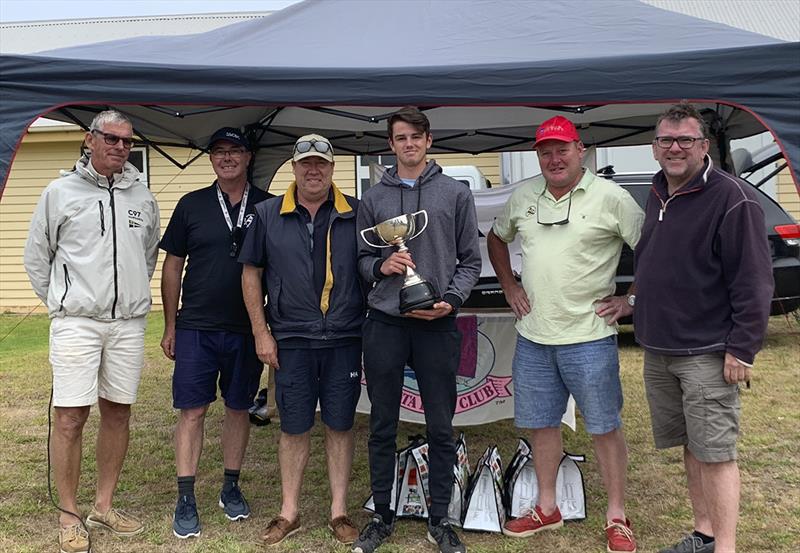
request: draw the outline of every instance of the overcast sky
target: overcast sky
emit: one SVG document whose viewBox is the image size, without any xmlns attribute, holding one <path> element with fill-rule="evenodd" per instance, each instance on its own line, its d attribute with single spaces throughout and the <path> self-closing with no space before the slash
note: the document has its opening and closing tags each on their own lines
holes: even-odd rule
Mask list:
<svg viewBox="0 0 800 553">
<path fill-rule="evenodd" d="M 169 1 L 155 0 L 0 0 L 0 22 L 82 19 L 98 17 L 115 17 L 184 14 L 247 12 L 252 11 L 268 11 L 279 10 L 300 0 L 173 0 Z"/>
</svg>

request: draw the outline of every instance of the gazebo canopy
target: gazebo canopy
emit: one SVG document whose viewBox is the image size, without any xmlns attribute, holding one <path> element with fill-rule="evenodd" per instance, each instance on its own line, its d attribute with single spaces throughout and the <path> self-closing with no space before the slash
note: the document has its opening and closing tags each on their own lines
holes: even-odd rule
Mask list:
<svg viewBox="0 0 800 553">
<path fill-rule="evenodd" d="M 0 55 L 0 183 L 5 183 L 13 155 L 29 125 L 40 115 L 86 126 L 97 112 L 111 105 L 132 117 L 137 135 L 152 147 L 175 146 L 203 149 L 212 132 L 222 125 L 244 127 L 258 146 L 255 181 L 261 184 L 289 157 L 295 138 L 311 130 L 330 137 L 338 153 L 387 154 L 385 119 L 398 107 L 412 103 L 426 110 L 432 124 L 435 152 L 491 152 L 529 149 L 536 125 L 555 114 L 566 114 L 575 122 L 588 147 L 650 143 L 655 117 L 667 104 L 686 98 L 702 106 L 725 159 L 728 140 L 770 130 L 779 142 L 796 177 L 800 166 L 800 42 L 788 42 L 665 10 L 637 0 L 598 0 L 577 5 L 571 0 L 549 0 L 546 5 L 529 1 L 431 1 L 383 0 L 379 2 L 306 0 L 270 16 L 194 35 L 131 38 L 28 55 Z"/>
</svg>

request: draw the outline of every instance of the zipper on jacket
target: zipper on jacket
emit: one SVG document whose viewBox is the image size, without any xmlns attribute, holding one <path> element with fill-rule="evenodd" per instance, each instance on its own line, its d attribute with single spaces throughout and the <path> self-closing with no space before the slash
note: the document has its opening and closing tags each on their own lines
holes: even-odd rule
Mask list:
<svg viewBox="0 0 800 553">
<path fill-rule="evenodd" d="M 111 185 L 107 188 L 110 196 L 110 208 L 112 217 L 113 255 L 114 281 L 114 298 L 112 306 L 111 316 L 112 320 L 116 318 L 115 311 L 118 298 L 118 279 L 117 256 L 117 241 L 116 218 L 115 208 L 114 193 L 112 186 Z"/>
<path fill-rule="evenodd" d="M 700 190 L 699 188 L 695 188 L 683 191 L 679 191 L 668 197 L 665 202 L 658 193 L 657 189 L 652 185 L 652 191 L 659 201 L 661 205 L 658 216 L 658 221 L 661 222 L 667 209 L 669 203 L 675 198 L 679 196 L 695 192 Z"/>
<path fill-rule="evenodd" d="M 99 212 L 100 218 L 100 222 L 101 236 L 103 236 L 105 231 L 104 213 L 102 201 L 98 199 Z"/>
<path fill-rule="evenodd" d="M 64 302 L 70 286 L 70 282 L 67 265 L 63 264 L 64 275 L 65 289 L 61 299 L 59 311 L 63 311 L 64 307 Z"/>
</svg>

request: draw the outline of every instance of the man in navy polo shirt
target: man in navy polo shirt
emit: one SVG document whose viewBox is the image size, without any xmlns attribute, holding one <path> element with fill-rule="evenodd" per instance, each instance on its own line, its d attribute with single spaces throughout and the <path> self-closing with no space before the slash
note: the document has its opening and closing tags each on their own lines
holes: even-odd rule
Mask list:
<svg viewBox="0 0 800 553">
<path fill-rule="evenodd" d="M 215 132 L 209 143 L 210 160 L 217 179 L 211 186 L 186 194 L 177 204 L 159 247 L 166 252 L 162 273 L 161 288 L 164 310 L 165 328 L 161 346 L 166 356 L 175 361 L 173 380 L 173 406 L 181 411 L 175 432 L 178 496 L 173 525 L 174 535 L 181 539 L 200 535 L 201 526 L 196 506 L 194 483 L 203 443 L 204 419 L 209 406 L 216 398 L 217 380 L 225 405 L 222 441 L 224 464 L 224 482 L 218 501 L 228 519 L 239 520 L 249 517 L 250 509 L 238 486 L 239 475 L 249 436 L 248 410 L 257 391 L 263 366 L 256 353 L 241 288 L 241 266 L 237 261 L 239 249 L 255 214 L 255 205 L 268 197 L 267 193 L 251 185 L 246 178 L 252 155 L 248 139 L 237 129 L 223 128 Z M 178 311 L 178 300 L 182 290 L 182 303 Z"/>
<path fill-rule="evenodd" d="M 257 206 L 257 215 L 243 245 L 239 259 L 244 265 L 242 280 L 245 302 L 251 319 L 258 357 L 275 368 L 276 399 L 281 421 L 279 453 L 282 487 L 281 513 L 268 524 L 263 540 L 268 545 L 274 545 L 300 530 L 299 499 L 303 475 L 310 453 L 310 434 L 318 401 L 325 429 L 325 441 L 332 500 L 329 527 L 340 543 L 352 543 L 359 533 L 347 516 L 347 494 L 354 448 L 352 425 L 361 387 L 361 330 L 365 309 L 365 299 L 357 269 L 356 216 L 359 201 L 342 193 L 333 182 L 334 158 L 330 142 L 322 136 L 312 134 L 299 138 L 295 144 L 292 163 L 295 179 L 284 196 L 271 199 Z M 265 317 L 262 275 L 266 280 L 268 328 Z"/>
</svg>

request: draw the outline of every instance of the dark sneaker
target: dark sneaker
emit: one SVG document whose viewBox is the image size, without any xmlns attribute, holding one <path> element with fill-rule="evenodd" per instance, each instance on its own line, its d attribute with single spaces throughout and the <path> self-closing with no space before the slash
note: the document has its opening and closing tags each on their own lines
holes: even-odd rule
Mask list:
<svg viewBox="0 0 800 553">
<path fill-rule="evenodd" d="M 438 546 L 441 553 L 466 553 L 466 547 L 461 541 L 456 533 L 453 529 L 449 521 L 443 519 L 437 526 L 433 526 L 428 521 L 428 530 L 427 537 L 428 541 Z"/>
<path fill-rule="evenodd" d="M 671 547 L 659 550 L 659 553 L 714 553 L 715 548 L 713 540 L 710 544 L 704 544 L 702 540 L 698 537 L 690 534 L 685 536 L 682 540 Z"/>
<path fill-rule="evenodd" d="M 220 497 L 218 504 L 224 511 L 225 517 L 232 521 L 242 520 L 248 518 L 250 514 L 250 508 L 238 485 L 234 485 L 228 492 L 222 491 Z"/>
<path fill-rule="evenodd" d="M 545 515 L 539 506 L 536 504 L 533 510 L 518 518 L 507 521 L 504 526 L 502 532 L 506 536 L 522 538 L 531 536 L 543 530 L 550 530 L 562 527 L 563 523 L 562 517 L 558 507 L 549 515 Z"/>
<path fill-rule="evenodd" d="M 390 524 L 384 523 L 381 516 L 375 515 L 363 529 L 351 548 L 351 553 L 372 553 L 392 534 L 394 526 L 394 521 Z"/>
<path fill-rule="evenodd" d="M 629 519 L 624 520 L 616 518 L 608 522 L 604 529 L 606 534 L 607 542 L 607 549 L 608 553 L 636 553 L 637 547 Z"/>
<path fill-rule="evenodd" d="M 173 522 L 173 532 L 176 537 L 180 539 L 185 539 L 191 537 L 199 537 L 201 533 L 201 526 L 196 506 L 195 497 L 181 496 L 176 505 Z"/>
</svg>

